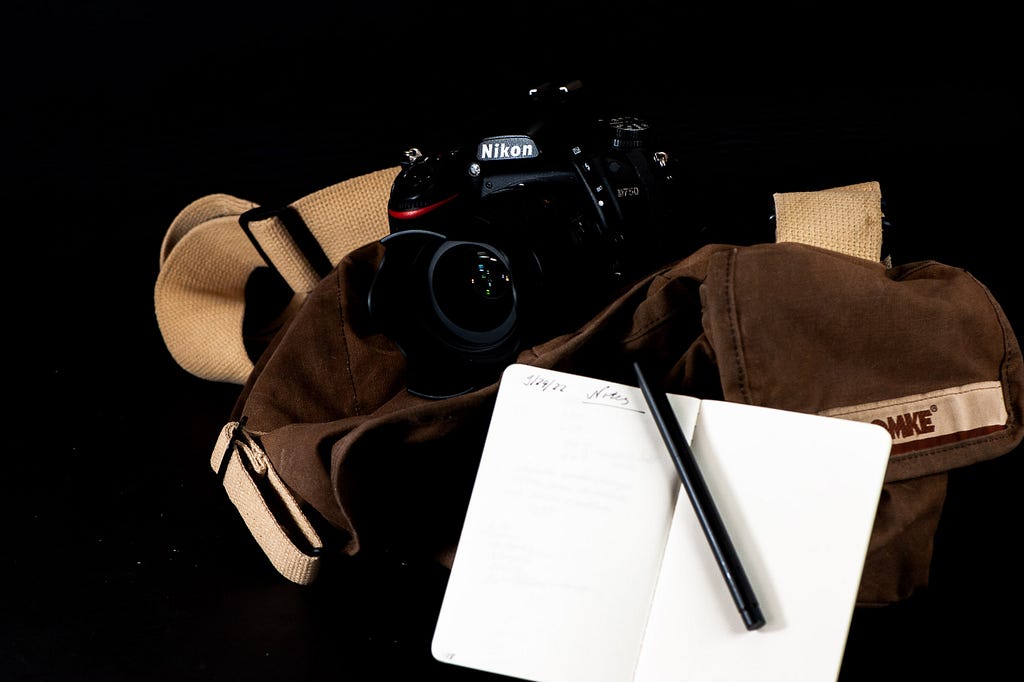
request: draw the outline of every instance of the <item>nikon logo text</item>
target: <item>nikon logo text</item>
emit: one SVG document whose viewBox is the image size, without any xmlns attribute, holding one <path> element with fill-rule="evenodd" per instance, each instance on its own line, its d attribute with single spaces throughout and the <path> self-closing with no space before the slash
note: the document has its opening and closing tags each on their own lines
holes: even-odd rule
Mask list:
<svg viewBox="0 0 1024 682">
<path fill-rule="evenodd" d="M 531 138 L 524 136 L 503 136 L 487 138 L 480 142 L 477 151 L 477 159 L 481 161 L 488 160 L 505 160 L 531 158 L 539 157 L 539 151 Z"/>
</svg>

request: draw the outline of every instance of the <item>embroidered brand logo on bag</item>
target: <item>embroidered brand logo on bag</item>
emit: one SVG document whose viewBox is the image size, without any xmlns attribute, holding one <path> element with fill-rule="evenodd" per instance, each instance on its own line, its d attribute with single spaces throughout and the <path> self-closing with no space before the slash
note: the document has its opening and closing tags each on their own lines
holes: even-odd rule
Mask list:
<svg viewBox="0 0 1024 682">
<path fill-rule="evenodd" d="M 977 383 L 889 400 L 825 410 L 822 415 L 872 423 L 884 427 L 894 440 L 891 454 L 895 455 L 965 440 L 1005 429 L 1008 416 L 1006 411 L 1000 381 Z"/>
<path fill-rule="evenodd" d="M 927 410 L 922 410 L 889 416 L 884 419 L 874 419 L 871 423 L 887 428 L 894 441 L 900 439 L 922 434 L 935 432 L 936 428 L 932 421 L 932 413 L 938 411 L 937 406 L 933 405 Z"/>
</svg>

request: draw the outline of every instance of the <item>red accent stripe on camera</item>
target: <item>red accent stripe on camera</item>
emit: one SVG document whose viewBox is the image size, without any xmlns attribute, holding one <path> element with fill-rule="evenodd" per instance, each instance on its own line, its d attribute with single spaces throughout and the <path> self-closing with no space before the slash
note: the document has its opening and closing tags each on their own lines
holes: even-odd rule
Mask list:
<svg viewBox="0 0 1024 682">
<path fill-rule="evenodd" d="M 419 217 L 441 206 L 450 202 L 459 195 L 456 193 L 449 197 L 430 205 L 419 208 L 404 210 L 398 210 L 388 209 L 389 216 L 399 219 L 410 219 Z"/>
</svg>

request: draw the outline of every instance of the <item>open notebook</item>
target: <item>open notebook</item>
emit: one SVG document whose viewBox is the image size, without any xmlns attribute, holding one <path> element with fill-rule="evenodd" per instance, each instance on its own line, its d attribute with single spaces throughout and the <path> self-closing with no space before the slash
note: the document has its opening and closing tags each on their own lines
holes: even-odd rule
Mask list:
<svg viewBox="0 0 1024 682">
<path fill-rule="evenodd" d="M 625 682 L 737 680 L 830 680 L 838 675 L 891 444 L 890 434 L 878 426 L 846 420 L 675 395 L 669 397 L 765 613 L 766 626 L 753 632 L 744 627 L 639 388 L 517 364 L 505 369 L 432 644 L 433 657 L 448 663 L 538 682 Z"/>
</svg>

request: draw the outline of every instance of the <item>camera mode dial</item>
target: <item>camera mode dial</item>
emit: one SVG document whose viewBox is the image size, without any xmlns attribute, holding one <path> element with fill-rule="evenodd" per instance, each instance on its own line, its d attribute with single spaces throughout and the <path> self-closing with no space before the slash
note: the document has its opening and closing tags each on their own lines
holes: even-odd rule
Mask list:
<svg viewBox="0 0 1024 682">
<path fill-rule="evenodd" d="M 650 127 L 649 123 L 644 119 L 634 116 L 618 116 L 609 120 L 609 124 L 612 134 L 612 147 L 618 149 L 633 149 L 641 147 L 646 142 L 646 134 Z"/>
</svg>

